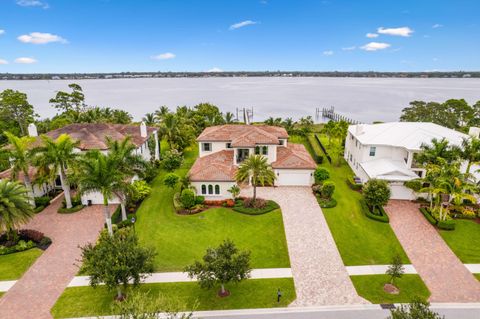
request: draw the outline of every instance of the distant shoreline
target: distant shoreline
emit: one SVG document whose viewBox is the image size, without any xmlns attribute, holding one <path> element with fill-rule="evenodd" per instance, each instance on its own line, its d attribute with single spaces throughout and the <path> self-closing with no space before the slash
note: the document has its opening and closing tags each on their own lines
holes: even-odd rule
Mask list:
<svg viewBox="0 0 480 319">
<path fill-rule="evenodd" d="M 332 72 L 276 71 L 272 72 L 266 71 L 259 72 L 249 71 L 238 71 L 233 72 L 224 71 L 220 72 L 124 72 L 102 73 L 29 73 L 22 74 L 18 73 L 0 73 L 0 80 L 71 80 L 94 79 L 155 78 L 205 78 L 218 77 L 222 78 L 227 77 L 316 77 L 369 78 L 480 78 L 480 71 L 455 71 L 443 72 L 439 71 L 431 72 L 376 72 L 372 71 L 362 72 Z"/>
</svg>

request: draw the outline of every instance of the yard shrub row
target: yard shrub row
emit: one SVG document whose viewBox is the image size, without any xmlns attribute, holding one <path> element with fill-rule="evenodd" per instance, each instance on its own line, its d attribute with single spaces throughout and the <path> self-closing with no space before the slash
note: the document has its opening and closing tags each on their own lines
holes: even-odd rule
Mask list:
<svg viewBox="0 0 480 319">
<path fill-rule="evenodd" d="M 5 233 L 0 235 L 0 255 L 4 255 L 24 251 L 36 247 L 45 250 L 52 242 L 50 238 L 43 235 L 43 233 L 36 230 L 30 229 L 22 229 L 17 231 L 19 242 L 8 241 Z"/>
<path fill-rule="evenodd" d="M 373 220 L 386 223 L 389 223 L 389 218 L 382 207 L 377 207 L 373 208 L 377 211 L 374 212 L 373 213 L 364 200 L 360 201 L 362 209 L 367 217 Z"/>
<path fill-rule="evenodd" d="M 83 209 L 84 207 L 84 205 L 80 204 L 75 206 L 74 206 L 70 208 L 66 208 L 62 207 L 58 209 L 58 213 L 63 214 L 68 214 L 77 212 Z"/>
<path fill-rule="evenodd" d="M 353 178 L 354 177 L 349 177 L 351 178 L 346 179 L 346 181 L 348 185 L 352 190 L 357 191 L 361 191 L 363 186 L 362 184 L 358 184 L 354 183 Z"/>
<path fill-rule="evenodd" d="M 321 208 L 332 208 L 336 206 L 337 205 L 337 201 L 333 198 L 327 200 L 319 196 L 315 196 L 317 197 L 317 200 Z"/>
<path fill-rule="evenodd" d="M 455 222 L 452 220 L 439 221 L 433 216 L 432 215 L 427 207 L 422 207 L 421 206 L 420 211 L 430 223 L 431 224 L 443 230 L 454 230 L 455 228 Z"/>
<path fill-rule="evenodd" d="M 265 206 L 261 208 L 245 207 L 244 204 L 243 199 L 237 199 L 235 205 L 232 209 L 237 212 L 250 215 L 261 215 L 270 212 L 279 208 L 279 205 L 275 202 L 271 200 L 267 201 Z"/>
<path fill-rule="evenodd" d="M 319 164 L 323 163 L 323 152 L 318 142 L 313 134 L 308 134 L 307 137 L 307 139 L 314 153 L 313 156 L 316 163 Z"/>
</svg>

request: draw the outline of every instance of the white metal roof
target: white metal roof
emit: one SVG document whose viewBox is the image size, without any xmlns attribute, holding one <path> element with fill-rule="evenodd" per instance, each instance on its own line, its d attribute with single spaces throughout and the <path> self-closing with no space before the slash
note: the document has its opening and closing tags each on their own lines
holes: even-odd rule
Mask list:
<svg viewBox="0 0 480 319">
<path fill-rule="evenodd" d="M 382 158 L 366 162 L 360 163 L 366 174 L 371 178 L 381 179 L 391 181 L 406 181 L 418 178 L 418 176 L 410 170 L 407 167 L 405 162 L 400 160 L 394 160 Z"/>
<path fill-rule="evenodd" d="M 433 123 L 425 122 L 389 122 L 391 123 L 369 124 L 361 124 L 349 126 L 348 131 L 364 145 L 385 145 L 405 148 L 408 150 L 419 151 L 422 143 L 429 144 L 433 138 L 439 139 L 446 138 L 452 144 L 460 146 L 463 138 L 468 138 L 468 135 Z"/>
</svg>

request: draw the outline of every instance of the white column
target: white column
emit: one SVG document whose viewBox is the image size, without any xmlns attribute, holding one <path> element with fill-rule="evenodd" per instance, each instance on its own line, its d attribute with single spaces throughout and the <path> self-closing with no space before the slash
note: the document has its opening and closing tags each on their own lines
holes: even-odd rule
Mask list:
<svg viewBox="0 0 480 319">
<path fill-rule="evenodd" d="M 407 168 L 411 168 L 412 167 L 413 159 L 413 152 L 408 152 L 407 162 L 406 165 L 407 163 Z"/>
<path fill-rule="evenodd" d="M 157 131 L 154 132 L 155 146 L 155 160 L 160 160 L 160 155 L 159 144 L 158 135 Z"/>
</svg>

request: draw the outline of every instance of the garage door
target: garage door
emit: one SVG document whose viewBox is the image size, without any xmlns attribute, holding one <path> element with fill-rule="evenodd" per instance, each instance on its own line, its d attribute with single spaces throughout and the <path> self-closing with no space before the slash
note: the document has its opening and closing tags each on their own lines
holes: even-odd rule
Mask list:
<svg viewBox="0 0 480 319">
<path fill-rule="evenodd" d="M 311 186 L 311 175 L 312 171 L 308 170 L 297 171 L 285 170 L 277 170 L 277 176 L 276 185 L 281 186 Z"/>
<path fill-rule="evenodd" d="M 390 184 L 391 194 L 391 199 L 410 200 L 416 199 L 413 191 L 406 187 L 402 184 Z"/>
</svg>

